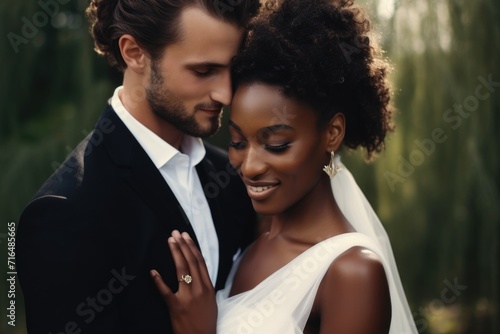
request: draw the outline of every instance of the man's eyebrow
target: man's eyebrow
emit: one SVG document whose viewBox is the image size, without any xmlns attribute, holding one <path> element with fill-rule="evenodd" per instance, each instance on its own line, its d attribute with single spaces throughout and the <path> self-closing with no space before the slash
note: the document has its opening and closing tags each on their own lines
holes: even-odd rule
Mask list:
<svg viewBox="0 0 500 334">
<path fill-rule="evenodd" d="M 226 68 L 230 66 L 230 64 L 223 64 L 211 62 L 193 62 L 185 65 L 186 67 L 191 68 L 202 67 L 221 68 Z"/>
</svg>

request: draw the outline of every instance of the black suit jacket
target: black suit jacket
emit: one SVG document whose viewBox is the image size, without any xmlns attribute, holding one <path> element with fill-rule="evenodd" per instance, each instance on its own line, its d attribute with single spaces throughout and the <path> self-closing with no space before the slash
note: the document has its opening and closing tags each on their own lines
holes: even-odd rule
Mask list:
<svg viewBox="0 0 500 334">
<path fill-rule="evenodd" d="M 174 291 L 178 288 L 178 277 L 166 241 L 173 229 L 189 232 L 197 244 L 196 236 L 180 205 L 168 185 L 143 149 L 109 105 L 98 122 L 96 128 L 72 153 L 55 173 L 49 178 L 23 212 L 20 220 L 17 237 L 17 252 L 18 276 L 24 293 L 28 333 L 172 333 L 168 311 L 149 275 L 149 270 L 155 267 Z M 205 143 L 207 153 L 197 170 L 209 204 L 219 240 L 219 267 L 216 289 L 222 288 L 232 264 L 232 258 L 239 248 L 247 245 L 253 237 L 255 215 L 242 183 L 235 171 L 229 165 L 226 154 L 221 150 Z"/>
</svg>

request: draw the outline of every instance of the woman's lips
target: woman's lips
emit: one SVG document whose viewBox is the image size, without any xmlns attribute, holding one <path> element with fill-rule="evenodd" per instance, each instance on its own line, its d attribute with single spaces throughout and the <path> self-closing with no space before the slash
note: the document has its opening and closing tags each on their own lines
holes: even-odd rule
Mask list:
<svg viewBox="0 0 500 334">
<path fill-rule="evenodd" d="M 261 201 L 269 197 L 273 191 L 277 189 L 278 184 L 271 185 L 253 186 L 247 184 L 247 192 L 250 198 L 253 200 Z"/>
<path fill-rule="evenodd" d="M 271 188 L 275 186 L 267 186 L 259 187 L 247 186 L 254 192 L 255 192 L 259 193 Z"/>
</svg>

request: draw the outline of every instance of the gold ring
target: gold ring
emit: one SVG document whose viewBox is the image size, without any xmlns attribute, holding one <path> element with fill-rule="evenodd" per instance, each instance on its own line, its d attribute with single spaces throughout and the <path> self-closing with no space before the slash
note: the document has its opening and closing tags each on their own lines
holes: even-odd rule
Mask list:
<svg viewBox="0 0 500 334">
<path fill-rule="evenodd" d="M 183 282 L 182 281 L 189 285 L 192 281 L 192 277 L 188 274 L 186 275 L 182 275 L 180 279 L 179 278 L 179 282 Z"/>
</svg>

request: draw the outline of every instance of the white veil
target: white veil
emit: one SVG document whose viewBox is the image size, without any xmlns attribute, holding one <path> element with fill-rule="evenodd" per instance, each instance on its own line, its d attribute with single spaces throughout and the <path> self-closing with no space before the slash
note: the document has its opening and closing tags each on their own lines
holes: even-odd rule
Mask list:
<svg viewBox="0 0 500 334">
<path fill-rule="evenodd" d="M 388 236 L 378 217 L 369 203 L 350 172 L 341 162 L 340 155 L 336 155 L 334 159 L 335 165 L 341 167 L 331 182 L 334 197 L 339 207 L 344 215 L 356 231 L 366 235 L 372 239 L 379 246 L 383 253 L 382 258 L 385 267 L 390 289 L 392 308 L 391 334 L 404 334 L 417 333 L 417 331 L 410 309 L 405 296 Z"/>
</svg>

